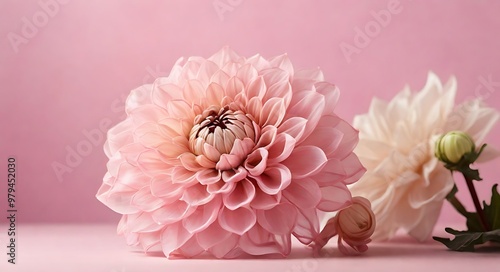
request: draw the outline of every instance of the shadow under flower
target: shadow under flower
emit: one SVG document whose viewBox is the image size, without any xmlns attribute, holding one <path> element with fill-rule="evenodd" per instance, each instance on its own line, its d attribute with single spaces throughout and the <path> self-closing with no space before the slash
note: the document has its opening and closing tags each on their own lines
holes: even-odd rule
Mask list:
<svg viewBox="0 0 500 272">
<path fill-rule="evenodd" d="M 500 252 L 500 244 L 490 244 L 477 248 L 475 252 L 456 252 L 448 250 L 437 242 L 430 239 L 423 242 L 418 242 L 413 238 L 406 236 L 397 236 L 388 241 L 378 242 L 373 242 L 369 244 L 369 250 L 363 254 L 348 256 L 341 253 L 337 248 L 335 239 L 331 241 L 319 252 L 319 256 L 314 256 L 312 249 L 310 247 L 294 242 L 290 255 L 284 257 L 278 254 L 258 256 L 246 255 L 242 255 L 238 258 L 226 259 L 224 260 L 277 260 L 290 259 L 294 260 L 307 259 L 348 259 L 369 258 L 401 257 L 424 258 L 442 258 L 444 254 L 448 253 L 457 254 L 456 258 L 462 254 L 495 253 Z M 139 250 L 132 250 L 133 253 L 147 257 L 155 257 L 166 258 L 162 251 L 149 252 L 146 254 Z M 189 258 L 189 260 L 219 260 L 207 253 L 204 253 L 195 257 Z M 171 260 L 186 260 L 186 258 L 171 258 Z"/>
</svg>

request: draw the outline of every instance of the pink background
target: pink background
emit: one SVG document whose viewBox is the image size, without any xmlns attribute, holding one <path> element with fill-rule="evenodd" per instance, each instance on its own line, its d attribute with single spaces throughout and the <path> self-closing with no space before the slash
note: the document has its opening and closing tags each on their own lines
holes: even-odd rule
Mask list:
<svg viewBox="0 0 500 272">
<path fill-rule="evenodd" d="M 287 51 L 296 68 L 321 67 L 327 79 L 341 87 L 341 99 L 337 113 L 351 122 L 355 114 L 365 113 L 373 96 L 389 99 L 407 83 L 414 89 L 420 89 L 425 82 L 428 70 L 434 70 L 444 81 L 452 74 L 457 76 L 459 85 L 458 102 L 475 95 L 474 90 L 481 84 L 479 77 L 490 78 L 495 82 L 500 82 L 500 41 L 498 37 L 500 26 L 500 1 L 399 1 L 401 12 L 392 15 L 390 20 L 358 54 L 353 54 L 349 63 L 338 46 L 344 42 L 352 45 L 357 26 L 361 29 L 374 20 L 373 13 L 387 8 L 389 0 L 371 1 L 264 1 L 214 0 L 198 1 L 65 1 L 43 21 L 44 3 L 53 0 L 29 1 L 1 0 L 0 5 L 0 80 L 1 84 L 0 111 L 0 177 L 0 206 L 6 208 L 5 180 L 8 156 L 14 155 L 18 161 L 17 205 L 21 222 L 117 222 L 119 216 L 97 201 L 95 195 L 106 169 L 106 158 L 102 150 L 103 140 L 99 124 L 109 122 L 114 124 L 123 118 L 123 100 L 130 90 L 146 82 L 152 82 L 154 77 L 167 74 L 177 58 L 192 55 L 209 56 L 227 44 L 242 55 L 249 56 L 259 53 L 268 58 Z M 51 166 L 55 161 L 65 165 L 69 149 L 85 146 L 91 147 L 60 181 Z M 479 189 L 481 198 L 489 197 L 491 184 L 497 181 L 499 160 L 480 166 L 485 181 Z M 16 47 L 8 40 L 14 34 L 21 35 L 26 19 L 33 22 L 33 15 L 38 22 L 37 32 Z M 500 109 L 500 86 L 496 86 L 486 99 L 490 106 Z M 488 136 L 488 143 L 500 148 L 500 125 Z M 440 221 L 460 220 L 447 204 Z M 230 3 L 229 10 L 219 15 L 213 3 Z M 89 142 L 85 134 L 90 131 L 97 134 L 94 143 Z M 459 196 L 468 203 L 469 196 L 463 190 Z"/>
</svg>

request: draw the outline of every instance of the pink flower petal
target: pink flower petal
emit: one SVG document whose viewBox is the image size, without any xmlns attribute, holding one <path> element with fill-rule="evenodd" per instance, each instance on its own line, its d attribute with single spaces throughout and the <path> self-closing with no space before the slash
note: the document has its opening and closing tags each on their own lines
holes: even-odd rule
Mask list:
<svg viewBox="0 0 500 272">
<path fill-rule="evenodd" d="M 239 236 L 235 234 L 229 233 L 230 235 L 226 238 L 222 240 L 219 241 L 219 243 L 211 247 L 211 248 L 207 250 L 217 258 L 233 258 L 238 256 L 241 255 L 240 251 L 237 246 L 239 241 Z"/>
<path fill-rule="evenodd" d="M 266 148 L 273 144 L 275 140 L 277 134 L 277 130 L 276 127 L 272 126 L 266 126 L 262 131 L 262 133 L 258 142 L 256 145 L 258 147 L 262 148 Z"/>
<path fill-rule="evenodd" d="M 274 58 L 269 61 L 272 66 L 275 67 L 279 68 L 282 70 L 286 71 L 289 75 L 293 77 L 294 73 L 294 69 L 292 64 L 287 54 L 283 54 Z"/>
<path fill-rule="evenodd" d="M 202 155 L 197 155 L 195 161 L 203 168 L 210 169 L 215 168 L 216 164 L 215 162 L 207 158 L 206 156 Z"/>
<path fill-rule="evenodd" d="M 172 178 L 171 182 L 175 184 L 175 183 L 186 184 L 190 183 L 196 179 L 196 174 L 197 172 L 190 171 L 182 167 L 175 167 L 172 172 Z"/>
<path fill-rule="evenodd" d="M 277 97 L 286 98 L 284 97 L 290 93 L 287 92 L 280 93 L 276 92 L 272 92 L 272 91 L 269 87 L 274 86 L 272 85 L 283 83 L 287 83 L 290 81 L 290 77 L 291 75 L 287 72 L 278 68 L 270 68 L 262 71 L 261 70 L 261 74 L 263 77 L 265 82 L 268 87 L 268 89 L 263 99 L 263 102 L 267 102 L 270 98 Z"/>
<path fill-rule="evenodd" d="M 249 138 L 245 138 L 242 140 L 236 139 L 233 145 L 233 147 L 230 154 L 237 155 L 243 158 L 247 156 L 249 154 L 250 150 L 252 150 L 255 145 L 255 143 Z"/>
<path fill-rule="evenodd" d="M 123 215 L 120 220 L 117 227 L 117 234 L 125 236 L 126 242 L 127 245 L 134 246 L 138 246 L 139 242 L 138 240 L 139 234 L 137 233 L 133 233 L 128 230 L 128 225 L 127 227 L 128 219 L 129 215 Z"/>
<path fill-rule="evenodd" d="M 243 140 L 237 139 L 234 141 L 232 149 L 230 154 L 222 154 L 219 161 L 216 165 L 216 170 L 226 170 L 238 167 L 243 161 L 249 153 L 254 146 L 253 141 L 249 138 L 244 138 Z"/>
<path fill-rule="evenodd" d="M 271 66 L 268 60 L 264 58 L 259 54 L 257 54 L 247 59 L 246 61 L 251 64 L 258 70 L 263 70 L 269 68 L 271 68 Z"/>
<path fill-rule="evenodd" d="M 314 69 L 311 69 L 295 71 L 294 78 L 292 86 L 294 90 L 307 90 L 311 89 L 314 83 L 324 81 L 324 77 L 322 71 L 318 68 Z"/>
<path fill-rule="evenodd" d="M 262 76 L 258 76 L 249 83 L 245 91 L 246 91 L 247 96 L 250 100 L 259 101 L 261 102 L 266 92 L 267 88 L 267 87 L 264 80 Z M 251 112 L 253 116 L 257 116 L 259 112 L 255 112 L 249 111 Z"/>
<path fill-rule="evenodd" d="M 211 82 L 215 83 L 222 87 L 227 85 L 227 84 L 229 80 L 230 76 L 222 70 L 218 70 L 213 74 L 211 78 Z M 217 100 L 220 102 L 223 100 L 221 99 L 222 100 Z M 225 96 L 223 94 L 221 98 Z M 214 105 L 218 105 L 220 104 L 216 104 Z"/>
<path fill-rule="evenodd" d="M 232 233 L 225 230 L 221 227 L 217 221 L 212 222 L 207 228 L 202 231 L 197 233 L 196 237 L 200 246 L 206 250 L 222 242 L 227 238 L 232 235 L 234 235 Z"/>
<path fill-rule="evenodd" d="M 281 192 L 278 192 L 278 193 L 274 195 L 270 195 L 266 193 L 264 193 L 261 189 L 257 187 L 255 193 L 254 199 L 252 201 L 250 205 L 253 209 L 258 210 L 265 210 L 273 208 L 281 202 Z"/>
<path fill-rule="evenodd" d="M 303 244 L 310 244 L 319 234 L 319 222 L 316 208 L 312 208 L 304 209 L 298 208 L 297 210 L 298 212 L 296 225 L 293 231 L 294 236 Z"/>
<path fill-rule="evenodd" d="M 107 157 L 110 158 L 123 146 L 130 144 L 134 142 L 133 134 L 132 132 L 134 128 L 133 123 L 131 119 L 127 119 L 117 124 L 115 127 L 108 130 L 108 137 L 104 145 L 104 151 Z"/>
<path fill-rule="evenodd" d="M 205 97 L 205 90 L 201 82 L 197 80 L 188 80 L 183 90 L 183 97 L 185 101 L 190 101 L 191 105 L 196 104 L 201 104 L 202 99 L 206 98 Z"/>
<path fill-rule="evenodd" d="M 158 151 L 154 150 L 146 150 L 140 154 L 137 160 L 138 165 L 141 170 L 151 176 L 154 176 L 162 174 L 168 174 L 169 165 L 168 165 L 162 160 L 161 156 Z"/>
<path fill-rule="evenodd" d="M 146 106 L 144 105 L 149 105 L 152 103 L 151 96 L 152 92 L 154 88 L 153 84 L 145 84 L 131 91 L 130 95 L 127 98 L 125 102 L 125 111 L 128 113 L 139 107 Z"/>
<path fill-rule="evenodd" d="M 179 248 L 176 250 L 170 253 L 169 257 L 170 259 L 181 258 L 192 258 L 197 256 L 201 254 L 205 251 L 202 247 L 200 247 L 196 239 L 197 238 L 193 236 Z"/>
<path fill-rule="evenodd" d="M 149 252 L 154 251 L 154 249 L 159 247 L 160 252 L 161 250 L 161 245 L 160 241 L 161 235 L 161 231 L 157 231 L 153 232 L 141 233 L 138 236 L 139 244 L 141 245 L 144 252 Z"/>
<path fill-rule="evenodd" d="M 334 128 L 330 127 L 320 127 L 315 130 L 309 137 L 302 142 L 302 145 L 308 145 L 317 146 L 323 150 L 326 156 L 328 156 L 334 152 L 339 146 L 344 136 L 342 132 Z"/>
<path fill-rule="evenodd" d="M 204 169 L 204 168 L 200 166 L 198 162 L 196 161 L 196 157 L 194 154 L 190 153 L 184 153 L 178 157 L 183 167 L 184 167 L 189 171 L 196 172 Z"/>
<path fill-rule="evenodd" d="M 135 167 L 139 166 L 139 162 L 138 163 L 139 158 L 143 152 L 149 151 L 154 152 L 154 151 L 149 149 L 145 149 L 143 145 L 139 143 L 131 143 L 120 148 L 117 154 L 110 158 L 110 162 L 114 160 L 119 161 L 125 162 Z M 163 157 L 160 153 L 156 154 L 148 154 L 154 156 L 158 155 L 157 159 L 162 161 Z M 171 168 L 167 165 L 164 165 L 164 168 L 168 169 Z M 114 168 L 109 170 L 112 171 L 117 170 Z M 138 168 L 142 171 L 145 169 Z M 117 174 L 112 174 L 115 175 Z"/>
<path fill-rule="evenodd" d="M 345 158 L 351 154 L 357 144 L 359 139 L 358 136 L 358 131 L 345 121 L 341 119 L 339 123 L 335 128 L 343 133 L 344 135 L 341 142 L 340 142 L 338 147 L 333 154 L 334 157 L 341 159 Z"/>
<path fill-rule="evenodd" d="M 178 91 L 178 89 L 172 89 L 171 90 L 170 85 L 180 86 L 184 84 L 178 85 L 179 82 L 176 82 L 176 80 L 172 80 L 172 78 L 168 77 L 159 77 L 154 80 L 153 87 L 155 89 L 161 89 L 166 92 L 171 96 L 171 99 L 178 99 L 182 98 L 182 91 Z M 171 75 L 174 76 L 178 76 L 182 70 L 182 66 L 179 64 L 183 62 L 183 58 L 182 57 L 177 60 L 175 65 L 174 66 L 171 71 Z"/>
<path fill-rule="evenodd" d="M 204 60 L 201 64 L 198 73 L 197 78 L 204 87 L 206 87 L 211 81 L 212 76 L 218 71 L 219 71 L 219 66 L 215 63 L 211 61 L 207 60 Z"/>
<path fill-rule="evenodd" d="M 191 107 L 191 105 L 184 100 L 170 100 L 167 106 L 168 116 L 176 118 L 181 119 L 193 120 L 195 116 Z"/>
<path fill-rule="evenodd" d="M 254 226 L 256 222 L 256 216 L 254 211 L 248 208 L 241 207 L 235 210 L 230 210 L 226 208 L 222 209 L 220 215 L 219 213 L 218 221 L 222 228 L 238 235 L 242 235 Z"/>
<path fill-rule="evenodd" d="M 259 123 L 260 121 L 260 114 L 262 111 L 262 102 L 259 98 L 255 97 L 252 98 L 248 100 L 250 101 L 247 104 L 246 109 L 249 115 L 254 117 L 255 122 Z"/>
<path fill-rule="evenodd" d="M 296 180 L 294 179 L 290 184 L 283 192 L 283 196 L 298 207 L 303 209 L 314 208 L 317 206 L 321 198 L 321 191 L 319 187 L 315 181 L 309 178 L 303 178 L 305 179 Z"/>
<path fill-rule="evenodd" d="M 310 176 L 315 174 L 319 172 L 327 162 L 327 158 L 323 150 L 315 146 L 300 146 L 295 148 L 291 155 L 282 163 L 291 170 L 293 179 L 298 179 Z"/>
<path fill-rule="evenodd" d="M 255 226 L 240 238 L 239 245 L 242 250 L 249 254 L 254 255 L 281 254 L 283 257 L 289 254 L 291 250 L 291 239 L 290 235 L 273 235 L 259 225 L 257 223 Z"/>
<path fill-rule="evenodd" d="M 216 53 L 207 59 L 217 64 L 221 68 L 225 63 L 230 62 L 236 62 L 240 60 L 241 58 L 237 53 L 227 46 L 225 46 L 220 50 Z"/>
<path fill-rule="evenodd" d="M 180 221 L 185 217 L 190 215 L 195 209 L 194 207 L 190 207 L 185 201 L 179 201 L 174 202 L 164 206 L 150 214 L 156 223 L 165 225 Z"/>
<path fill-rule="evenodd" d="M 196 173 L 196 178 L 202 185 L 212 184 L 221 180 L 222 179 L 221 172 L 214 169 L 205 169 Z"/>
<path fill-rule="evenodd" d="M 132 198 L 137 191 L 135 190 L 131 190 L 118 192 L 114 193 L 111 189 L 113 187 L 107 184 L 102 184 L 98 191 L 97 195 L 97 199 L 106 204 L 109 208 L 118 213 L 125 214 L 132 214 L 140 211 L 136 206 L 131 205 Z"/>
<path fill-rule="evenodd" d="M 188 139 L 190 131 L 192 127 L 192 123 L 191 125 L 187 122 L 181 119 L 166 117 L 168 118 L 163 118 L 158 121 L 158 123 L 162 125 L 159 127 L 161 131 L 165 136 L 167 138 L 173 138 L 176 136 L 182 136 Z"/>
<path fill-rule="evenodd" d="M 119 166 L 116 178 L 114 180 L 114 184 L 112 177 L 109 181 L 105 179 L 105 183 L 109 183 L 113 185 L 113 191 L 118 192 L 123 190 L 127 191 L 132 189 L 136 191 L 149 184 L 151 180 L 150 176 L 145 176 L 143 172 L 137 167 L 130 164 L 126 162 L 122 162 Z M 106 178 L 109 176 L 107 175 L 104 177 Z"/>
<path fill-rule="evenodd" d="M 351 184 L 355 182 L 361 178 L 366 171 L 365 167 L 362 165 L 358 157 L 355 153 L 352 153 L 342 160 L 342 165 L 345 170 L 346 176 L 347 177 L 343 180 L 344 184 Z"/>
<path fill-rule="evenodd" d="M 262 148 L 258 148 L 248 156 L 244 163 L 244 166 L 250 175 L 257 176 L 263 173 L 267 166 L 267 162 L 268 152 L 266 149 Z"/>
<path fill-rule="evenodd" d="M 190 216 L 185 218 L 182 220 L 183 226 L 188 232 L 193 233 L 197 233 L 205 229 L 216 220 L 219 213 L 219 211 L 222 207 L 220 197 L 216 197 L 206 204 L 201 206 L 198 206 L 194 212 Z"/>
<path fill-rule="evenodd" d="M 308 137 L 317 125 L 322 115 L 325 105 L 325 99 L 322 95 L 315 92 L 310 91 L 299 101 L 295 104 L 291 104 L 286 116 L 287 119 L 293 117 L 304 117 L 307 121 L 302 139 Z M 297 139 L 299 143 L 301 139 Z"/>
<path fill-rule="evenodd" d="M 234 188 L 236 183 L 232 182 L 228 183 L 221 180 L 217 182 L 210 184 L 207 185 L 207 192 L 209 192 L 211 194 L 223 194 L 231 192 Z"/>
<path fill-rule="evenodd" d="M 292 118 L 287 118 L 279 127 L 277 132 L 280 134 L 285 133 L 291 136 L 296 140 L 297 140 L 301 139 L 302 135 L 303 135 L 305 130 L 305 126 L 307 123 L 307 119 L 300 117 L 290 117 Z"/>
<path fill-rule="evenodd" d="M 337 184 L 320 188 L 322 196 L 320 202 L 317 207 L 320 211 L 330 212 L 337 211 L 345 207 L 351 203 L 352 198 L 351 193 L 347 187 L 344 183 L 337 183 Z"/>
<path fill-rule="evenodd" d="M 293 96 L 293 93 L 290 82 L 286 81 L 282 81 L 274 84 L 268 87 L 268 89 L 266 93 L 267 95 L 271 95 L 275 97 L 279 97 L 283 99 L 284 104 L 287 109 L 290 104 L 291 100 Z"/>
<path fill-rule="evenodd" d="M 227 83 L 226 87 L 225 88 L 225 95 L 231 98 L 234 98 L 240 93 L 244 90 L 244 84 L 239 78 L 235 77 L 231 77 Z"/>
<path fill-rule="evenodd" d="M 151 104 L 149 105 L 145 105 L 134 109 L 129 112 L 128 113 L 133 122 L 136 126 L 149 122 L 154 122 L 162 119 L 166 117 L 168 117 L 168 112 L 163 108 L 159 108 L 161 107 Z"/>
<path fill-rule="evenodd" d="M 163 228 L 163 226 L 158 224 L 154 219 L 153 221 L 152 215 L 151 213 L 143 212 L 139 212 L 141 213 L 131 214 L 127 215 L 127 231 L 132 232 L 148 232 L 157 231 Z"/>
<path fill-rule="evenodd" d="M 183 86 L 187 83 L 187 79 L 188 80 L 195 77 L 198 73 L 202 62 L 203 62 L 203 58 L 199 57 L 189 57 L 187 61 L 181 68 L 178 75 L 178 82 L 179 86 Z"/>
<path fill-rule="evenodd" d="M 155 87 L 152 91 L 151 99 L 154 104 L 158 105 L 158 106 L 166 109 L 169 101 L 174 99 L 178 99 L 176 93 L 182 93 L 182 89 L 176 85 L 174 84 L 168 84 L 158 85 L 154 84 L 156 85 Z"/>
<path fill-rule="evenodd" d="M 271 167 L 268 167 L 262 175 L 253 177 L 251 178 L 255 179 L 260 189 L 264 192 L 270 195 L 274 195 L 280 192 L 289 186 L 291 182 L 291 178 L 292 178 L 290 170 L 285 166 L 281 164 L 276 164 Z"/>
<path fill-rule="evenodd" d="M 183 228 L 181 222 L 168 225 L 164 230 L 161 235 L 161 239 L 162 249 L 166 257 L 170 257 L 170 254 L 174 252 L 177 249 L 184 245 L 193 235 Z"/>
<path fill-rule="evenodd" d="M 253 184 L 249 181 L 245 179 L 237 182 L 236 186 L 232 192 L 228 194 L 224 195 L 223 202 L 224 202 L 224 206 L 230 210 L 235 210 L 246 205 L 251 202 L 254 198 L 255 194 L 255 188 Z"/>
<path fill-rule="evenodd" d="M 194 185 L 189 187 L 185 189 L 183 194 L 180 200 L 182 200 L 189 204 L 189 205 L 194 206 L 202 205 L 207 203 L 213 199 L 215 195 L 209 193 L 205 185 L 197 184 Z"/>
<path fill-rule="evenodd" d="M 345 180 L 346 174 L 342 166 L 341 162 L 337 161 L 335 160 L 337 159 L 330 159 L 324 169 L 328 169 L 328 173 L 327 171 L 323 171 L 317 174 L 313 177 L 320 187 L 328 186 L 333 185 L 339 182 L 343 182 Z"/>
<path fill-rule="evenodd" d="M 279 133 L 276 137 L 275 141 L 269 149 L 269 153 L 268 160 L 269 164 L 281 162 L 289 157 L 293 150 L 296 142 L 294 138 L 288 134 L 284 133 Z"/>
<path fill-rule="evenodd" d="M 244 86 L 245 86 L 251 82 L 252 80 L 258 76 L 258 72 L 257 71 L 250 63 L 244 65 L 240 68 L 239 69 L 236 74 L 236 78 L 240 79 L 242 82 Z"/>
<path fill-rule="evenodd" d="M 291 204 L 287 203 L 282 203 L 272 208 L 267 210 L 257 210 L 257 222 L 265 229 L 271 233 L 278 235 L 290 235 L 295 225 L 297 217 L 297 211 L 295 207 Z"/>
<path fill-rule="evenodd" d="M 280 125 L 283 119 L 286 112 L 286 107 L 285 102 L 282 98 L 274 97 L 268 100 L 263 106 L 260 114 L 259 121 L 260 121 L 259 125 L 262 127 L 268 126 L 268 125 L 276 127 Z"/>
<path fill-rule="evenodd" d="M 315 175 L 314 178 L 318 183 L 320 187 L 332 185 L 336 184 L 338 182 L 342 182 L 345 184 L 351 184 L 358 180 L 366 171 L 365 167 L 361 163 L 355 153 L 351 153 L 351 155 L 349 155 L 341 161 L 341 160 L 334 158 L 330 158 L 324 168 L 322 172 Z"/>
<path fill-rule="evenodd" d="M 339 99 L 340 93 L 339 89 L 334 85 L 331 84 L 327 82 L 317 82 L 319 83 L 315 83 L 315 85 L 316 91 L 324 96 L 326 104 L 325 105 L 323 114 L 334 114 L 334 110 Z"/>
<path fill-rule="evenodd" d="M 222 171 L 227 170 L 238 167 L 240 165 L 241 161 L 241 157 L 236 155 L 226 154 L 222 154 L 220 158 L 218 163 L 216 165 L 216 169 Z"/>
<path fill-rule="evenodd" d="M 222 104 L 220 104 L 224 96 L 224 90 L 222 86 L 214 82 L 212 82 L 208 87 L 206 92 L 207 102 L 210 105 L 220 106 Z"/>
<path fill-rule="evenodd" d="M 157 123 L 149 122 L 148 123 L 144 123 L 139 126 L 135 129 L 133 133 L 136 138 L 137 139 L 138 139 L 140 143 L 147 147 L 151 148 L 155 148 L 159 146 L 165 142 L 165 140 L 169 140 L 164 137 L 159 130 Z"/>
<path fill-rule="evenodd" d="M 187 139 L 182 136 L 176 136 L 175 138 L 171 139 L 166 139 L 161 143 L 160 144 L 157 149 L 163 156 L 169 159 L 173 159 L 178 157 L 179 156 L 184 153 L 189 152 L 188 146 Z"/>
<path fill-rule="evenodd" d="M 227 170 L 222 172 L 222 180 L 227 183 L 234 183 L 242 180 L 247 176 L 247 172 L 245 168 L 241 167 L 236 168 L 238 169 L 233 169 Z"/>
<path fill-rule="evenodd" d="M 152 195 L 162 198 L 177 198 L 181 196 L 183 191 L 186 184 L 172 183 L 171 176 L 162 175 L 158 175 L 151 180 L 151 191 Z"/>
<path fill-rule="evenodd" d="M 152 195 L 151 190 L 149 185 L 144 187 L 134 194 L 131 200 L 132 204 L 133 205 L 137 207 L 141 210 L 143 211 L 150 212 L 155 210 L 159 208 L 166 203 L 162 200 L 162 199 Z"/>
</svg>

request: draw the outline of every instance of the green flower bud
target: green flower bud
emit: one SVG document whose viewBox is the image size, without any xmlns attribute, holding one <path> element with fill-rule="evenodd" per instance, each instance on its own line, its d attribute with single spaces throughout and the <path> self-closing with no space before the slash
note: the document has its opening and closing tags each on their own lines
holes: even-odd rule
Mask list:
<svg viewBox="0 0 500 272">
<path fill-rule="evenodd" d="M 459 163 L 463 156 L 469 153 L 475 153 L 475 144 L 472 139 L 469 135 L 463 132 L 459 131 L 452 131 L 443 135 L 436 141 L 435 146 L 435 155 L 439 160 L 444 162 L 448 164 L 455 164 Z"/>
</svg>

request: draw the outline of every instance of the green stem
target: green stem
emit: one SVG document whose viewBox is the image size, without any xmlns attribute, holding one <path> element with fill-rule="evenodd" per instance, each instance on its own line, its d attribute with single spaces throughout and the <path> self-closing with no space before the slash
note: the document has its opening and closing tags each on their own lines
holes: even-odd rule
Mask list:
<svg viewBox="0 0 500 272">
<path fill-rule="evenodd" d="M 477 214 L 478 215 L 483 228 L 486 231 L 491 231 L 491 229 L 487 221 L 482 208 L 481 207 L 473 182 L 473 180 L 466 175 L 464 173 L 464 177 L 466 181 L 467 186 L 471 195 Z"/>
</svg>

